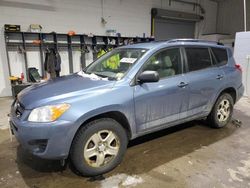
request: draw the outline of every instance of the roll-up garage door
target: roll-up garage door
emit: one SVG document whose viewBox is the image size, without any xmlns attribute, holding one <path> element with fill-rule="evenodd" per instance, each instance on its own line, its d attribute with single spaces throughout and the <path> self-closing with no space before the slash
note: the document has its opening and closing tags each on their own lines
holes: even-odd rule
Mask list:
<svg viewBox="0 0 250 188">
<path fill-rule="evenodd" d="M 167 10 L 155 8 L 154 7 L 151 11 L 152 18 L 151 33 L 155 38 L 157 40 L 164 40 L 176 38 L 194 38 L 195 30 L 195 23 L 203 19 L 203 16 L 202 16 L 195 14 L 183 12 Z"/>
<path fill-rule="evenodd" d="M 155 19 L 155 33 L 154 35 L 156 40 L 164 40 L 178 38 L 194 38 L 195 28 L 195 22 L 190 22 L 177 20 L 163 19 Z"/>
</svg>

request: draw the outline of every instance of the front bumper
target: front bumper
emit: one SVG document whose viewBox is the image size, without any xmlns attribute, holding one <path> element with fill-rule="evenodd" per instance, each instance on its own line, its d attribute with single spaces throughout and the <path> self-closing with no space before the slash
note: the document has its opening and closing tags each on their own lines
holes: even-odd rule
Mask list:
<svg viewBox="0 0 250 188">
<path fill-rule="evenodd" d="M 22 147 L 30 152 L 34 155 L 42 158 L 51 159 L 64 159 L 68 156 L 72 140 L 74 136 L 74 132 L 73 128 L 74 124 L 71 122 L 63 120 L 60 120 L 48 123 L 41 123 L 29 122 L 17 117 L 12 108 L 10 116 L 10 125 L 12 133 L 13 133 L 18 141 L 22 146 Z M 26 115 L 30 112 L 24 112 Z"/>
</svg>

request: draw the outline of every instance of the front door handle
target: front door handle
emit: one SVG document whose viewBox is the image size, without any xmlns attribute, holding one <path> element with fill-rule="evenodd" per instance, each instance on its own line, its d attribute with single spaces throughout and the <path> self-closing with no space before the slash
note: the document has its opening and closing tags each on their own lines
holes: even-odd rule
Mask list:
<svg viewBox="0 0 250 188">
<path fill-rule="evenodd" d="M 221 80 L 223 77 L 223 75 L 217 75 L 216 79 L 217 79 Z"/>
<path fill-rule="evenodd" d="M 179 83 L 178 87 L 183 88 L 185 88 L 186 85 L 187 87 L 188 83 L 184 82 L 180 82 L 180 85 Z"/>
</svg>

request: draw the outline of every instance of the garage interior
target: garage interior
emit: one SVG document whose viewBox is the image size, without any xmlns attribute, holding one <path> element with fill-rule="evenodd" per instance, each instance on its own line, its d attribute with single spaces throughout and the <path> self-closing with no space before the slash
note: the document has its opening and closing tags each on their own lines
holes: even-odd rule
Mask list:
<svg viewBox="0 0 250 188">
<path fill-rule="evenodd" d="M 4 188 L 13 187 L 30 187 L 34 188 L 53 187 L 99 187 L 103 188 L 122 187 L 250 187 L 250 139 L 249 135 L 250 113 L 250 76 L 248 78 L 250 53 L 250 0 L 94 0 L 90 1 L 84 0 L 41 0 L 37 1 L 25 0 L 0 0 L 0 24 L 1 30 L 0 41 L 0 187 Z M 62 167 L 60 161 L 46 160 L 35 157 L 23 150 L 14 137 L 10 134 L 8 118 L 10 107 L 15 97 L 21 90 L 38 82 L 47 77 L 44 65 L 48 51 L 52 48 L 57 50 L 61 60 L 61 67 L 60 76 L 67 75 L 78 72 L 99 57 L 101 53 L 120 46 L 132 44 L 168 40 L 178 38 L 191 38 L 209 41 L 215 41 L 231 48 L 236 63 L 240 64 L 243 70 L 242 82 L 245 88 L 244 97 L 235 105 L 232 123 L 222 129 L 210 129 L 203 120 L 186 123 L 131 140 L 122 163 L 112 171 L 100 177 L 87 178 L 79 176 L 70 164 Z M 35 71 L 34 76 L 31 71 Z"/>
</svg>

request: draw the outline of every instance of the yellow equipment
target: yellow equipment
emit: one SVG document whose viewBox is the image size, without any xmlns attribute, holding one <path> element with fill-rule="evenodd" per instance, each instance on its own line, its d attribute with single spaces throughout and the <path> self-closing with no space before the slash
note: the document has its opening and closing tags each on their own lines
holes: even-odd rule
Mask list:
<svg viewBox="0 0 250 188">
<path fill-rule="evenodd" d="M 120 64 L 120 58 L 119 54 L 116 54 L 112 56 L 105 62 L 104 67 L 109 68 L 114 70 L 119 68 Z"/>
</svg>

